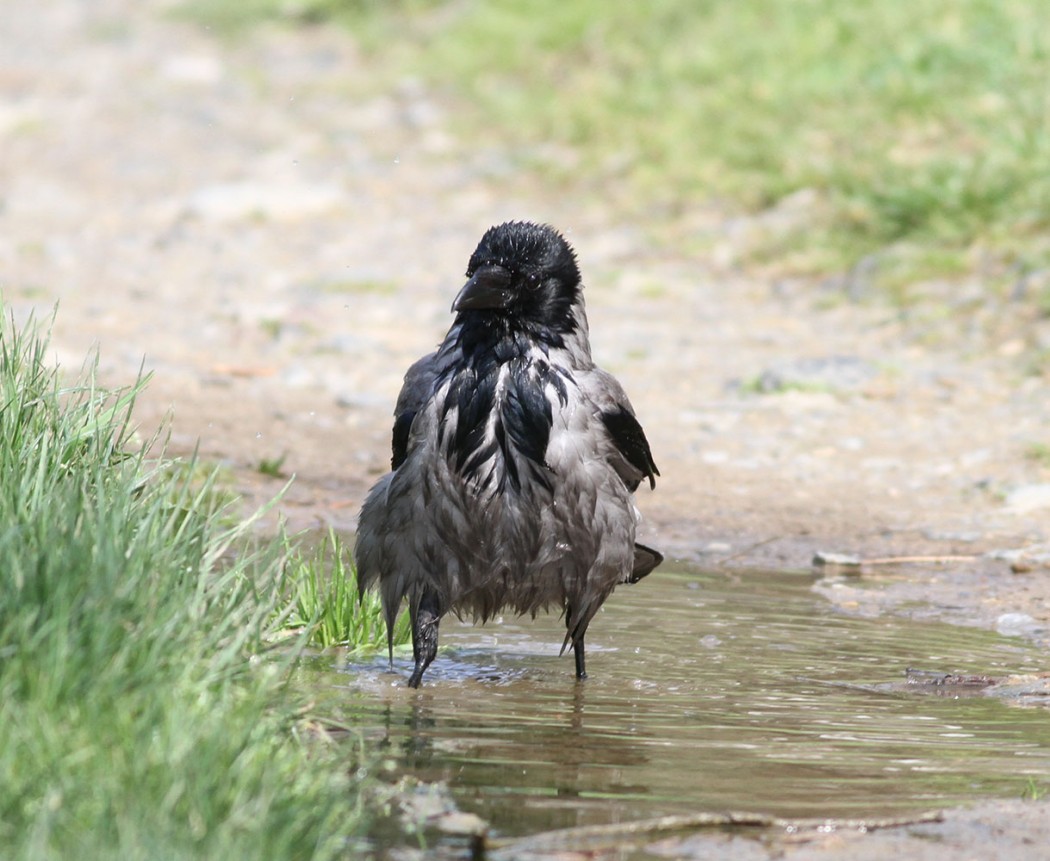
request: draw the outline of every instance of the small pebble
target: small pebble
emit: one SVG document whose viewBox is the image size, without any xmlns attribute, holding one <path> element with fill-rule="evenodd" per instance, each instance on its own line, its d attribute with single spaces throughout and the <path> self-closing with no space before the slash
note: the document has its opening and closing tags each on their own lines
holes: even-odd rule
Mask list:
<svg viewBox="0 0 1050 861">
<path fill-rule="evenodd" d="M 829 552 L 817 551 L 814 556 L 812 562 L 814 567 L 832 566 L 849 567 L 859 567 L 862 563 L 860 558 L 856 556 L 847 554 Z"/>
<path fill-rule="evenodd" d="M 488 830 L 488 823 L 476 814 L 460 811 L 456 811 L 438 817 L 433 824 L 438 830 L 446 834 L 467 835 L 478 835 L 485 834 Z"/>
<path fill-rule="evenodd" d="M 1050 508 L 1050 483 L 1041 483 L 1022 486 L 1009 493 L 1005 501 L 1007 509 L 1012 513 L 1021 514 L 1043 509 Z"/>
<path fill-rule="evenodd" d="M 1039 623 L 1030 615 L 1023 613 L 1006 613 L 999 616 L 996 621 L 996 629 L 999 634 L 1006 636 L 1016 636 L 1030 634 L 1039 629 Z"/>
</svg>

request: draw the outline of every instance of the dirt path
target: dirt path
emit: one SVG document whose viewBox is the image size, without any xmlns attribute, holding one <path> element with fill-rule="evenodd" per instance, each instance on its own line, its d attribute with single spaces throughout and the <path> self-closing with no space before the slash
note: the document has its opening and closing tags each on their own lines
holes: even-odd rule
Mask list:
<svg viewBox="0 0 1050 861">
<path fill-rule="evenodd" d="M 283 482 L 260 474 L 259 462 L 284 457 L 282 470 L 297 477 L 280 508 L 295 526 L 330 524 L 351 529 L 362 494 L 387 465 L 391 407 L 406 365 L 442 337 L 468 255 L 485 227 L 511 217 L 549 221 L 566 232 L 579 254 L 586 282 L 595 354 L 630 391 L 664 476 L 655 493 L 640 496 L 650 541 L 681 556 L 714 564 L 806 566 L 817 549 L 876 556 L 957 555 L 976 557 L 972 563 L 898 568 L 876 610 L 921 598 L 955 620 L 994 626 L 1006 613 L 1029 617 L 1024 633 L 1050 641 L 1050 521 L 1050 470 L 1025 455 L 1033 444 L 1050 444 L 1050 378 L 1024 373 L 1018 357 L 1026 345 L 988 310 L 982 325 L 968 329 L 845 301 L 841 291 L 739 272 L 732 262 L 752 231 L 793 216 L 790 207 L 750 223 L 697 210 L 672 225 L 624 223 L 597 191 L 558 196 L 497 149 L 466 149 L 451 109 L 413 81 L 379 92 L 350 40 L 337 30 L 267 31 L 233 47 L 167 17 L 164 2 L 47 0 L 10 6 L 0 18 L 0 271 L 4 301 L 20 319 L 60 303 L 53 343 L 63 364 L 75 365 L 97 344 L 106 383 L 128 383 L 143 363 L 156 374 L 137 412 L 146 429 L 173 412 L 173 448 L 223 462 L 250 502 L 270 499 Z M 674 255 L 653 240 L 664 226 L 684 236 L 708 238 L 709 255 Z M 1009 561 L 982 553 L 1026 550 L 1036 558 L 1026 573 L 1011 574 Z M 850 591 L 828 589 L 828 594 L 851 607 Z M 1050 322 L 1034 335 L 1050 344 Z"/>
</svg>

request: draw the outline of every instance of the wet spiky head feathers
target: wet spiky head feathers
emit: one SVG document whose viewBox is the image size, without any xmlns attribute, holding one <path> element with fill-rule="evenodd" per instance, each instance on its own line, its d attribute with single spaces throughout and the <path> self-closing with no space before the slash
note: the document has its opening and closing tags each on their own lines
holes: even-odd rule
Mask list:
<svg viewBox="0 0 1050 861">
<path fill-rule="evenodd" d="M 525 328 L 542 327 L 553 332 L 572 332 L 578 323 L 571 311 L 580 302 L 582 289 L 575 253 L 563 236 L 551 226 L 524 222 L 508 222 L 489 229 L 481 239 L 469 262 L 466 274 L 469 280 L 454 306 L 464 320 L 482 315 L 488 318 L 498 317 L 513 326 L 516 322 Z"/>
</svg>

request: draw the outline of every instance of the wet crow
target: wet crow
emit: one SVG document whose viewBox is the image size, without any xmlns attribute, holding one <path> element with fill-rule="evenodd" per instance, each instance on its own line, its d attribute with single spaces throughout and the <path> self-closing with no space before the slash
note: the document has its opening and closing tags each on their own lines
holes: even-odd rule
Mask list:
<svg viewBox="0 0 1050 861">
<path fill-rule="evenodd" d="M 577 678 L 585 678 L 584 638 L 589 622 L 617 584 L 637 582 L 662 562 L 662 554 L 634 542 L 637 514 L 632 494 L 644 478 L 654 487 L 657 468 L 643 431 L 619 382 L 592 362 L 580 277 L 573 249 L 551 226 L 513 221 L 488 229 L 470 259 L 466 283 L 451 306 L 456 318 L 438 349 L 409 368 L 394 413 L 392 470 L 371 489 L 360 514 L 355 556 L 360 590 L 379 584 L 389 639 L 403 599 L 409 599 L 415 666 L 408 683 L 415 688 L 436 654 L 440 619 L 450 611 L 485 621 L 503 608 L 532 615 L 552 605 L 563 609 L 568 630 L 561 651 L 573 644 Z"/>
</svg>

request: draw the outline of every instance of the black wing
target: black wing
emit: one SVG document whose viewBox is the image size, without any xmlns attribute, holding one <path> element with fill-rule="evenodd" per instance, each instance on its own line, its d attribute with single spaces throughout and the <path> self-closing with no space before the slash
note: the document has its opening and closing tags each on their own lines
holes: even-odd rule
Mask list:
<svg viewBox="0 0 1050 861">
<path fill-rule="evenodd" d="M 396 414 L 392 434 L 392 449 L 391 467 L 394 471 L 403 463 L 407 456 L 407 448 L 410 429 L 416 414 L 414 410 Z"/>
<path fill-rule="evenodd" d="M 425 404 L 429 398 L 438 373 L 437 360 L 437 353 L 432 353 L 415 362 L 406 373 L 403 386 L 397 400 L 394 414 L 395 418 L 392 434 L 392 451 L 391 466 L 394 471 L 406 460 L 411 427 L 417 413 Z"/>
<path fill-rule="evenodd" d="M 613 409 L 604 410 L 601 414 L 602 421 L 618 449 L 626 460 L 645 477 L 649 480 L 651 488 L 655 488 L 655 477 L 660 474 L 654 462 L 648 441 L 640 424 L 631 411 L 622 404 L 617 404 Z M 637 488 L 639 481 L 634 481 L 634 486 L 629 488 L 633 492 Z"/>
</svg>

